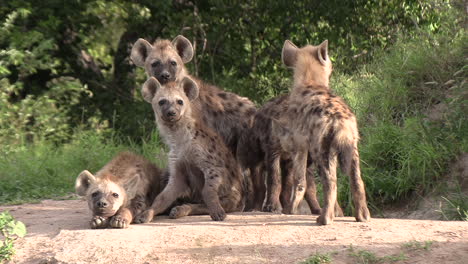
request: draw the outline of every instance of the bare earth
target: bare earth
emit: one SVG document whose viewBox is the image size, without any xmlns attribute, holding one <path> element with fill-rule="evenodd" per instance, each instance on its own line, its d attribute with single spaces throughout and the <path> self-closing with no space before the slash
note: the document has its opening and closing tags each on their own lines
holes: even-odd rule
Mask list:
<svg viewBox="0 0 468 264">
<path fill-rule="evenodd" d="M 47 200 L 39 204 L 27 204 L 15 206 L 1 206 L 0 211 L 9 210 L 16 218 L 27 225 L 28 235 L 16 243 L 17 253 L 12 263 L 252 263 L 297 263 L 316 253 L 331 253 L 334 263 L 359 263 L 357 258 L 350 255 L 350 244 L 356 251 L 365 250 L 375 253 L 379 257 L 404 254 L 407 259 L 396 263 L 438 263 L 468 263 L 468 223 L 451 221 L 384 219 L 375 218 L 369 223 L 358 223 L 349 217 L 339 218 L 330 226 L 319 226 L 315 224 L 316 216 L 306 215 L 281 215 L 256 212 L 232 214 L 223 222 L 211 221 L 210 216 L 193 216 L 174 220 L 159 216 L 152 224 L 132 225 L 127 229 L 121 230 L 116 229 L 92 230 L 87 227 L 90 215 L 85 202 L 80 200 L 53 201 Z M 409 248 L 402 245 L 410 241 L 434 241 L 429 250 Z"/>
</svg>

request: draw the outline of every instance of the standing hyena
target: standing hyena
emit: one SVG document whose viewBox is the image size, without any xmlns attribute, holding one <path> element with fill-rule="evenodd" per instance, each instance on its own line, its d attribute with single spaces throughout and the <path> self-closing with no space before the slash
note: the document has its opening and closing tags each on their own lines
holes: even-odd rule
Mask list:
<svg viewBox="0 0 468 264">
<path fill-rule="evenodd" d="M 89 207 L 93 214 L 90 224 L 91 228 L 104 228 L 108 227 L 121 228 L 126 228 L 132 221 L 136 215 L 147 209 L 156 196 L 163 188 L 168 177 L 167 172 L 163 172 L 153 164 L 144 158 L 129 152 L 122 152 L 100 170 L 97 172 L 95 176 L 86 170 L 80 173 L 75 182 L 75 187 L 77 194 L 86 197 Z"/>
<path fill-rule="evenodd" d="M 224 220 L 226 216 L 225 212 L 242 211 L 244 207 L 244 181 L 240 170 L 234 157 L 217 134 L 197 119 L 192 112 L 192 102 L 197 98 L 199 91 L 197 84 L 187 76 L 179 82 L 169 82 L 162 86 L 154 77 L 150 77 L 143 86 L 142 91 L 144 99 L 152 104 L 157 124 L 161 135 L 170 149 L 169 156 L 169 181 L 165 189 L 157 196 L 149 210 L 147 210 L 137 217 L 137 222 L 144 223 L 151 221 L 154 216 L 166 210 L 177 198 L 185 196 L 198 203 L 175 206 L 170 213 L 171 217 L 176 218 L 187 215 L 204 214 L 210 214 L 211 218 L 216 221 Z"/>
<path fill-rule="evenodd" d="M 297 208 L 297 204 L 293 205 L 291 199 L 294 176 L 291 169 L 292 163 L 291 158 L 293 153 L 282 148 L 277 135 L 273 133 L 272 126 L 272 120 L 277 119 L 288 109 L 289 94 L 285 94 L 272 99 L 263 105 L 255 114 L 251 128 L 242 136 L 239 145 L 244 147 L 238 148 L 238 155 L 240 164 L 245 168 L 250 168 L 250 171 L 261 170 L 252 176 L 253 186 L 255 196 L 251 206 L 255 210 L 261 210 L 265 196 L 265 180 L 263 170 L 266 169 L 267 175 L 267 198 L 262 211 L 275 212 L 279 212 L 280 208 L 283 208 L 283 213 L 293 214 Z M 309 157 L 306 177 L 307 181 L 307 186 L 305 192 L 305 199 L 308 204 L 312 214 L 320 214 L 321 209 L 316 197 L 316 188 L 313 169 L 311 160 Z M 335 213 L 339 216 L 344 216 L 340 207 L 336 202 Z"/>
<path fill-rule="evenodd" d="M 295 176 L 294 203 L 298 203 L 304 194 L 307 153 L 311 155 L 312 160 L 316 163 L 321 177 L 324 191 L 324 205 L 321 213 L 316 222 L 324 225 L 332 223 L 334 216 L 334 206 L 337 198 L 336 175 L 336 169 L 338 162 L 343 172 L 349 176 L 355 208 L 355 216 L 357 221 L 369 221 L 370 215 L 367 205 L 364 184 L 360 175 L 358 144 L 359 137 L 356 118 L 350 109 L 343 100 L 332 93 L 329 88 L 329 78 L 332 71 L 331 61 L 328 56 L 328 41 L 324 42 L 318 46 L 308 45 L 302 48 L 298 48 L 291 42 L 286 40 L 283 48 L 282 55 L 283 64 L 294 69 L 294 83 L 290 96 L 287 111 L 279 118 L 278 122 L 274 122 L 274 130 L 280 134 L 281 145 L 286 149 L 296 150 L 293 156 L 293 172 Z"/>
<path fill-rule="evenodd" d="M 179 34 L 172 42 L 168 40 L 158 40 L 152 45 L 144 39 L 140 39 L 133 45 L 131 53 L 131 58 L 135 65 L 140 67 L 144 67 L 148 77 L 154 77 L 163 85 L 169 82 L 179 82 L 185 77 L 189 77 L 195 81 L 199 88 L 199 97 L 192 102 L 194 115 L 202 118 L 206 125 L 211 128 L 220 135 L 222 139 L 235 156 L 238 141 L 241 134 L 249 125 L 256 110 L 255 106 L 248 98 L 239 96 L 233 93 L 224 91 L 217 87 L 206 83 L 189 75 L 184 64 L 190 62 L 194 53 L 192 45 L 189 40 Z"/>
</svg>

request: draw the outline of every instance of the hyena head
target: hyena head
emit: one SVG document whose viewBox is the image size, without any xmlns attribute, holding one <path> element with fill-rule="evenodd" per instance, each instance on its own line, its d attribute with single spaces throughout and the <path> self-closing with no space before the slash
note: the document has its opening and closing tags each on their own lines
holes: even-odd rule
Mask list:
<svg viewBox="0 0 468 264">
<path fill-rule="evenodd" d="M 155 77 L 162 84 L 174 81 L 178 81 L 187 75 L 184 64 L 190 62 L 193 56 L 193 47 L 189 40 L 179 34 L 171 43 L 169 40 L 157 40 L 153 45 L 141 38 L 133 45 L 131 53 L 131 58 L 135 65 L 140 67 L 144 67 L 148 77 Z"/>
<path fill-rule="evenodd" d="M 332 71 L 332 64 L 328 55 L 328 41 L 326 40 L 317 46 L 307 45 L 301 48 L 299 48 L 290 41 L 286 39 L 282 51 L 282 62 L 288 67 L 293 68 L 294 72 L 294 85 L 299 86 L 322 85 L 328 87 L 329 78 Z"/>
<path fill-rule="evenodd" d="M 127 194 L 125 190 L 125 186 L 121 186 L 110 180 L 109 177 L 96 177 L 88 171 L 86 170 L 80 173 L 75 182 L 75 190 L 78 195 L 86 197 L 89 207 L 93 214 L 106 217 L 113 216 L 126 201 L 127 197 Z M 127 184 L 134 184 L 136 179 L 130 179 Z"/>
<path fill-rule="evenodd" d="M 167 125 L 176 124 L 182 117 L 191 115 L 191 101 L 195 100 L 198 96 L 198 92 L 199 92 L 197 84 L 189 77 L 185 77 L 179 82 L 171 82 L 161 85 L 156 78 L 150 77 L 144 84 L 142 88 L 142 94 L 145 100 L 151 104 L 153 108 L 157 122 L 162 122 Z"/>
</svg>

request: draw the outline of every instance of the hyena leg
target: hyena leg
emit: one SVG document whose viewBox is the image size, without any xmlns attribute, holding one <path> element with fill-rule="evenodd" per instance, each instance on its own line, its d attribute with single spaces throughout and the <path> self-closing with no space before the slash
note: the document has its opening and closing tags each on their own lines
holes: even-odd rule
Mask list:
<svg viewBox="0 0 468 264">
<path fill-rule="evenodd" d="M 251 169 L 253 184 L 254 199 L 253 206 L 253 210 L 259 211 L 263 209 L 262 208 L 265 198 L 266 188 L 265 184 L 264 167 L 262 163 L 252 168 Z"/>
<path fill-rule="evenodd" d="M 314 175 L 314 167 L 315 166 L 311 165 L 307 168 L 306 176 L 307 186 L 305 194 L 305 200 L 306 200 L 308 204 L 312 214 L 314 214 L 319 215 L 321 212 L 321 208 L 317 199 L 316 192 L 317 192 L 316 187 Z"/>
<path fill-rule="evenodd" d="M 288 159 L 289 160 L 282 160 L 280 164 L 281 164 L 281 173 L 282 177 L 281 192 L 280 197 L 281 205 L 283 209 L 283 213 L 287 214 L 288 213 L 286 210 L 291 207 L 291 200 L 294 177 L 292 169 L 292 161 Z"/>
<path fill-rule="evenodd" d="M 223 221 L 226 217 L 225 211 L 221 205 L 218 192 L 219 187 L 221 183 L 221 177 L 228 174 L 226 170 L 218 170 L 212 168 L 204 171 L 205 179 L 205 183 L 203 187 L 202 194 L 203 200 L 207 207 L 212 220 L 217 221 Z"/>
<path fill-rule="evenodd" d="M 336 177 L 337 157 L 336 153 L 327 153 L 324 159 L 320 161 L 318 165 L 319 169 L 319 173 L 322 180 L 324 200 L 324 205 L 322 209 L 321 214 L 317 219 L 317 223 L 323 225 L 332 224 L 334 217 L 334 210 L 337 197 L 337 187 L 336 183 L 337 179 Z"/>
<path fill-rule="evenodd" d="M 109 227 L 109 217 L 105 217 L 94 215 L 90 222 L 90 226 L 92 229 L 105 228 Z"/>
<path fill-rule="evenodd" d="M 188 191 L 189 187 L 181 177 L 173 174 L 169 180 L 168 184 L 163 190 L 155 199 L 150 208 L 144 211 L 135 217 L 134 223 L 147 223 L 153 220 L 154 216 L 163 212 L 170 206 L 171 206 L 176 199 L 184 194 Z"/>
<path fill-rule="evenodd" d="M 110 226 L 114 228 L 127 228 L 130 223 L 132 222 L 133 214 L 130 208 L 121 208 L 117 213 L 117 214 L 110 218 Z"/>
<path fill-rule="evenodd" d="M 370 213 L 368 209 L 366 200 L 365 187 L 360 174 L 359 155 L 356 145 L 352 147 L 346 148 L 344 149 L 346 150 L 341 153 L 340 158 L 342 165 L 343 170 L 348 176 L 350 180 L 351 191 L 353 196 L 353 200 L 355 208 L 355 217 L 358 222 L 366 222 L 371 219 Z"/>
<path fill-rule="evenodd" d="M 265 161 L 265 165 L 267 168 L 267 198 L 266 203 L 262 211 L 269 212 L 280 212 L 281 205 L 279 199 L 281 188 L 280 162 L 280 158 L 278 154 L 266 153 Z"/>
<path fill-rule="evenodd" d="M 290 207 L 286 208 L 286 212 L 293 214 L 295 213 L 299 204 L 304 198 L 305 191 L 306 187 L 306 175 L 307 155 L 308 155 L 307 151 L 300 150 L 293 154 L 292 163 L 292 172 L 294 176 L 294 185 L 292 189 L 293 190 Z"/>
<path fill-rule="evenodd" d="M 182 204 L 184 205 L 176 206 L 170 210 L 170 214 L 169 212 L 169 217 L 174 219 L 190 215 L 208 215 L 209 213 L 208 207 L 204 204 Z"/>
</svg>

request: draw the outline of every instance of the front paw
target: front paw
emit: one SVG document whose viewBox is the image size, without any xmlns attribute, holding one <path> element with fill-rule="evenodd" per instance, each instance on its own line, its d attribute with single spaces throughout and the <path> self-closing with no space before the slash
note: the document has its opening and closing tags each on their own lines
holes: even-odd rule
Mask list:
<svg viewBox="0 0 468 264">
<path fill-rule="evenodd" d="M 93 229 L 104 228 L 108 227 L 109 222 L 109 218 L 100 216 L 94 216 L 91 221 L 90 224 L 91 228 Z"/>
<path fill-rule="evenodd" d="M 142 223 L 148 223 L 153 220 L 154 215 L 154 211 L 150 209 L 144 211 L 135 217 L 134 222 L 135 223 L 137 224 Z"/>
<path fill-rule="evenodd" d="M 117 216 L 113 216 L 110 221 L 110 226 L 113 228 L 127 228 L 129 225 L 129 221 L 120 215 L 115 215 Z"/>
<path fill-rule="evenodd" d="M 268 203 L 264 206 L 262 211 L 264 212 L 281 213 L 281 206 L 279 202 L 270 202 L 272 203 Z"/>
<path fill-rule="evenodd" d="M 217 221 L 222 221 L 226 218 L 226 214 L 224 210 L 222 209 L 220 209 L 213 212 L 210 212 L 210 217 L 211 215 L 212 220 Z"/>
</svg>

